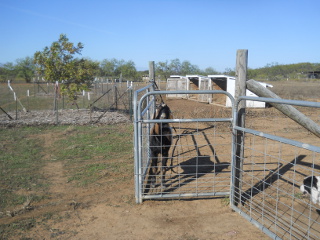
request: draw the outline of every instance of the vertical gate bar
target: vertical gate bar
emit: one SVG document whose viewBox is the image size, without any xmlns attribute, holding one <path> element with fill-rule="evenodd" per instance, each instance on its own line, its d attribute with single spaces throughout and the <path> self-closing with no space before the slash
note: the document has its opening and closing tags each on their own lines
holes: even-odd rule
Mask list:
<svg viewBox="0 0 320 240">
<path fill-rule="evenodd" d="M 235 128 L 237 120 L 237 103 L 232 105 L 232 119 L 233 117 L 232 126 L 232 137 L 231 156 L 231 174 L 230 193 L 230 202 L 231 206 L 235 206 L 236 193 L 235 186 L 236 178 L 235 174 L 236 170 L 235 171 L 236 161 L 236 139 L 237 141 L 236 135 L 237 131 Z"/>
<path fill-rule="evenodd" d="M 141 110 L 141 100 L 138 100 L 138 94 L 145 91 L 147 93 L 151 92 L 149 90 L 154 91 L 154 87 L 153 84 L 152 84 L 134 92 L 133 102 L 134 118 L 134 154 L 135 158 L 134 161 L 135 167 L 134 165 L 135 183 L 135 191 L 136 203 L 142 203 L 144 173 L 142 170 L 143 166 L 142 151 L 143 142 L 142 141 L 143 134 Z M 150 120 L 150 116 L 151 110 L 150 112 L 149 108 L 145 114 L 148 120 L 149 118 Z M 150 97 L 147 97 L 145 101 L 147 102 L 147 106 L 149 105 Z"/>
<path fill-rule="evenodd" d="M 134 166 L 135 184 L 135 193 L 136 203 L 141 203 L 139 187 L 139 178 L 138 171 L 140 167 L 139 164 L 138 157 L 139 159 L 138 146 L 138 135 L 139 137 L 138 130 L 137 111 L 137 104 L 138 92 L 134 92 L 133 106 L 134 116 Z"/>
<path fill-rule="evenodd" d="M 138 112 L 138 148 L 138 156 L 139 154 L 138 161 L 138 167 L 139 165 L 138 172 L 138 180 L 139 198 L 139 203 L 142 203 L 143 184 L 142 173 L 142 136 L 143 138 L 142 131 L 142 125 L 140 117 L 141 117 L 140 112 Z"/>
</svg>

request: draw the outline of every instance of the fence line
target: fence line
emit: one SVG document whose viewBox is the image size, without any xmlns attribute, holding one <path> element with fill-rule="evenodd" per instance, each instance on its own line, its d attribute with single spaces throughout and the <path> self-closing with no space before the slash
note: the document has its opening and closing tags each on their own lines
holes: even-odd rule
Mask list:
<svg viewBox="0 0 320 240">
<path fill-rule="evenodd" d="M 51 112 L 50 111 L 57 113 L 54 117 L 51 113 L 46 114 L 46 118 L 54 118 L 56 125 L 60 120 L 58 115 L 69 112 L 71 110 L 78 111 L 85 117 L 90 115 L 94 122 L 99 122 L 101 118 L 106 117 L 103 113 L 116 111 L 120 113 L 128 114 L 131 120 L 132 112 L 132 91 L 136 88 L 140 87 L 141 83 L 124 82 L 120 83 L 102 83 L 94 84 L 92 89 L 90 91 L 79 93 L 77 101 L 73 102 L 68 101 L 66 97 L 58 92 L 56 92 L 54 84 L 44 83 L 17 84 L 11 83 L 11 87 L 14 88 L 15 96 L 13 96 L 12 92 L 6 84 L 0 84 L 0 123 L 3 124 L 10 122 L 12 123 L 17 120 L 21 122 L 26 118 L 31 118 L 30 114 L 41 116 L 43 111 Z M 46 91 L 43 91 L 43 85 L 47 85 Z M 24 110 L 22 106 L 25 107 L 25 113 L 21 112 Z M 48 122 L 48 119 L 43 119 L 44 122 Z M 38 118 L 37 122 L 42 122 Z M 42 87 L 36 88 L 37 85 Z M 99 112 L 99 116 L 93 116 L 98 114 Z M 21 104 L 19 105 L 18 98 Z"/>
<path fill-rule="evenodd" d="M 310 201 L 310 196 L 304 196 L 300 189 L 306 176 L 320 176 L 320 145 L 319 138 L 307 131 L 275 108 L 255 109 L 246 109 L 246 127 L 237 125 L 237 104 L 233 109 L 232 117 L 227 119 L 233 123 L 232 132 L 232 141 L 228 142 L 215 137 L 224 135 L 223 139 L 228 139 L 222 130 L 225 126 L 218 125 L 224 120 L 214 121 L 214 128 L 204 128 L 202 124 L 214 119 L 177 119 L 153 120 L 145 113 L 155 111 L 146 109 L 153 104 L 143 103 L 145 98 L 159 94 L 194 94 L 206 93 L 206 91 L 156 91 L 147 93 L 134 101 L 139 106 L 135 108 L 135 172 L 136 200 L 139 204 L 145 199 L 164 199 L 169 198 L 229 196 L 231 208 L 256 226 L 273 239 L 320 239 L 320 212 L 315 204 Z M 162 177 L 157 174 L 158 182 L 154 187 L 148 183 L 148 168 L 150 167 L 149 140 L 150 127 L 156 123 L 171 123 L 177 130 L 172 148 L 172 167 L 175 171 L 167 173 L 163 186 L 160 182 Z M 297 107 L 315 122 L 319 122 L 319 116 L 316 110 L 320 110 L 320 103 L 280 99 L 239 96 L 237 103 L 247 100 L 254 101 L 261 101 L 270 103 L 292 105 Z M 238 142 L 236 132 L 241 132 L 244 141 Z M 243 151 L 241 156 L 236 155 L 240 153 L 236 150 L 241 143 Z M 227 157 L 226 153 L 233 153 Z M 235 174 L 236 170 L 240 174 Z M 235 184 L 236 180 L 240 184 Z M 240 164 L 236 164 L 237 160 Z"/>
<path fill-rule="evenodd" d="M 232 181 L 238 181 L 241 183 L 231 191 L 231 207 L 241 215 L 251 222 L 273 239 L 320 239 L 320 219 L 318 213 L 317 206 L 310 202 L 310 196 L 304 197 L 299 187 L 303 184 L 303 179 L 308 176 L 320 176 L 320 166 L 318 162 L 320 155 L 320 146 L 319 139 L 314 136 L 307 133 L 303 135 L 303 129 L 298 128 L 297 140 L 292 139 L 295 137 L 285 137 L 281 136 L 283 130 L 287 126 L 294 127 L 294 122 L 283 114 L 283 117 L 275 119 L 275 124 L 278 124 L 281 131 L 277 131 L 272 134 L 266 133 L 266 126 L 262 127 L 258 125 L 259 120 L 255 119 L 256 123 L 249 128 L 235 125 L 234 129 L 242 132 L 245 137 L 245 141 L 241 143 L 234 141 L 234 144 L 242 144 L 244 151 L 243 157 L 239 158 L 243 165 L 239 170 L 235 164 L 233 169 L 241 172 L 241 174 L 232 176 Z M 263 101 L 276 104 L 282 104 L 300 106 L 314 109 L 308 111 L 314 117 L 316 110 L 320 108 L 320 103 L 278 99 L 251 97 L 240 97 L 239 101 L 249 100 L 256 101 Z M 246 118 L 250 118 L 250 110 L 247 110 Z M 288 119 L 289 125 L 282 121 L 283 119 Z M 273 125 L 272 119 L 268 124 Z"/>
</svg>

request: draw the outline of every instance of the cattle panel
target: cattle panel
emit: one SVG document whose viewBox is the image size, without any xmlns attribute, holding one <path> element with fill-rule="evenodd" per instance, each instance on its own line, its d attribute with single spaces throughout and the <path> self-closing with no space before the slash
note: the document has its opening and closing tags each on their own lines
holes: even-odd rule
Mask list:
<svg viewBox="0 0 320 240">
<path fill-rule="evenodd" d="M 245 135 L 244 141 L 236 144 L 235 148 L 242 146 L 244 151 L 243 158 L 235 155 L 232 171 L 232 186 L 238 187 L 231 189 L 231 207 L 273 239 L 320 239 L 320 225 L 319 204 L 312 203 L 309 196 L 302 193 L 300 187 L 307 176 L 320 176 L 320 139 L 315 136 L 285 115 L 273 108 L 261 111 L 252 109 L 246 111 L 246 128 L 235 126 L 235 130 Z M 274 99 L 242 97 L 242 99 L 256 101 L 264 101 L 270 103 L 277 103 L 296 106 L 315 122 L 319 121 L 319 116 L 320 103 Z M 235 162 L 240 161 L 241 165 Z"/>
</svg>

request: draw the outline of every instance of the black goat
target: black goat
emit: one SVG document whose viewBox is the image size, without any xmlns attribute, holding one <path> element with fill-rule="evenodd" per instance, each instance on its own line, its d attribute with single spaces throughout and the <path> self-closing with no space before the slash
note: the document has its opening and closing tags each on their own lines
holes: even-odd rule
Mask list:
<svg viewBox="0 0 320 240">
<path fill-rule="evenodd" d="M 164 182 L 167 169 L 167 163 L 169 152 L 172 142 L 172 130 L 169 123 L 156 123 L 153 127 L 150 132 L 150 151 L 151 165 L 149 171 L 149 175 L 151 186 L 154 187 L 156 182 L 156 176 L 158 173 L 157 169 L 158 167 L 158 157 L 161 153 L 161 164 L 160 172 L 162 177 L 161 186 Z M 154 115 L 154 119 L 172 119 L 170 108 L 165 104 L 161 104 L 156 110 Z"/>
</svg>

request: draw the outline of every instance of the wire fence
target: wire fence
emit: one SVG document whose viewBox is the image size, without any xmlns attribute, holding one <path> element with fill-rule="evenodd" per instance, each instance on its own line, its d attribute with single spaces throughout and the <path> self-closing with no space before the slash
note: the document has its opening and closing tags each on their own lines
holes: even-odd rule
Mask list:
<svg viewBox="0 0 320 240">
<path fill-rule="evenodd" d="M 22 83 L 4 83 L 0 84 L 0 119 L 4 123 L 27 120 L 33 119 L 37 118 L 37 123 L 46 122 L 52 122 L 56 124 L 62 123 L 63 116 L 68 115 L 69 122 L 76 122 L 80 119 L 89 119 L 88 122 L 99 122 L 111 112 L 117 112 L 127 115 L 130 120 L 133 114 L 132 105 L 132 93 L 136 88 L 140 88 L 145 83 L 121 82 L 115 82 L 95 81 L 92 88 L 88 91 L 79 92 L 76 100 L 70 101 L 63 93 L 62 95 L 57 84 L 44 82 Z"/>
<path fill-rule="evenodd" d="M 223 118 L 213 117 L 201 118 L 200 111 L 194 116 L 190 114 L 185 118 L 177 117 L 173 119 L 150 119 L 150 115 L 143 115 L 147 112 L 148 104 L 143 105 L 135 99 L 142 106 L 135 109 L 135 162 L 136 200 L 139 204 L 145 199 L 186 198 L 211 197 L 220 196 L 229 197 L 231 207 L 246 219 L 255 225 L 273 239 L 320 239 L 320 164 L 320 138 L 274 107 L 257 109 L 247 108 L 245 114 L 245 127 L 236 126 L 237 106 L 232 109 L 233 114 L 225 110 Z M 159 154 L 158 169 L 167 169 L 162 176 L 162 170 L 158 170 L 155 176 L 157 184 L 151 184 L 149 170 L 151 165 L 150 154 L 150 129 L 156 123 L 169 123 L 175 129 L 167 165 L 161 164 L 161 154 Z M 293 106 L 300 112 L 318 125 L 320 124 L 320 103 L 303 101 L 272 99 L 268 101 L 258 98 L 250 98 L 250 100 L 278 103 Z M 168 101 L 172 110 L 176 113 L 180 108 L 186 110 L 196 105 L 200 110 L 200 106 L 189 100 L 181 100 L 179 105 L 174 104 L 177 100 Z M 305 195 L 301 188 L 304 183 L 304 179 L 310 177 L 316 177 L 319 181 L 311 183 L 311 195 Z M 192 91 L 148 92 L 149 96 L 160 94 L 197 94 Z M 237 142 L 238 131 L 243 133 L 244 139 L 242 143 Z M 238 156 L 236 150 L 238 146 L 243 148 L 244 154 Z M 209 113 L 207 104 L 202 104 L 205 113 Z"/>
<path fill-rule="evenodd" d="M 271 108 L 260 111 L 247 108 L 246 116 L 246 128 L 241 128 L 236 125 L 235 129 L 246 135 L 242 144 L 244 151 L 243 158 L 237 156 L 242 164 L 238 165 L 234 164 L 234 173 L 238 172 L 240 174 L 233 174 L 233 182 L 239 181 L 240 185 L 232 184 L 234 194 L 231 198 L 235 200 L 231 206 L 249 221 L 253 223 L 273 239 L 320 239 L 320 228 L 319 203 L 312 203 L 310 195 L 304 195 L 300 188 L 304 183 L 305 178 L 311 176 L 320 176 L 320 141 L 318 137 L 275 108 Z M 299 101 L 272 99 L 271 101 L 296 107 L 302 113 L 317 124 L 320 124 L 320 104 L 316 103 Z M 320 190 L 318 186 L 314 183 L 313 188 Z M 262 97 L 255 100 L 261 101 Z"/>
</svg>

